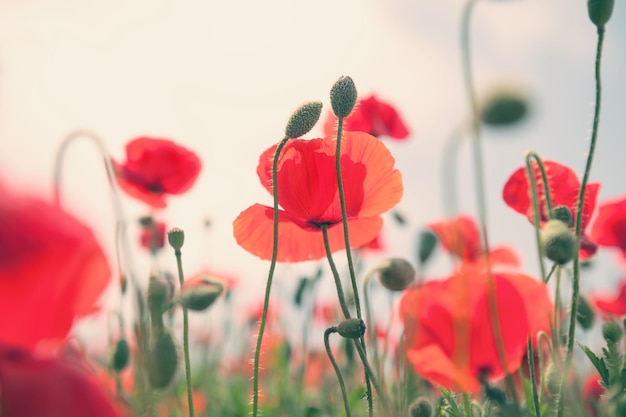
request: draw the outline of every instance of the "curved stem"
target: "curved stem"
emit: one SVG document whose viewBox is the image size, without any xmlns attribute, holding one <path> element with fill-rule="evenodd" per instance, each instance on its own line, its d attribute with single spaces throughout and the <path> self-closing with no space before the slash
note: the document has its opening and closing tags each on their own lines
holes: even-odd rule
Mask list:
<svg viewBox="0 0 626 417">
<path fill-rule="evenodd" d="M 86 130 L 77 130 L 66 136 L 62 142 L 56 154 L 54 168 L 53 199 L 56 205 L 61 205 L 61 191 L 63 164 L 65 155 L 70 146 L 76 141 L 81 138 L 89 139 L 95 144 L 103 160 L 111 189 L 111 194 L 114 213 L 116 220 L 115 247 L 118 266 L 122 280 L 129 276 L 133 285 L 137 286 L 138 284 L 133 273 L 132 258 L 127 247 L 125 235 L 126 227 L 125 217 L 120 197 L 120 193 L 111 159 L 102 139 L 94 133 Z"/>
<path fill-rule="evenodd" d="M 188 312 L 187 308 L 182 307 L 183 315 L 183 343 L 184 357 L 186 381 L 189 416 L 190 417 L 194 417 L 195 413 L 194 408 L 192 391 L 191 372 L 189 345 L 189 335 Z M 182 254 L 180 250 L 175 250 L 175 254 L 177 265 L 177 270 L 181 289 L 184 282 L 184 276 L 182 266 Z"/>
<path fill-rule="evenodd" d="M 344 406 L 346 413 L 346 417 L 351 417 L 350 407 L 346 389 L 344 380 L 340 369 L 336 362 L 331 350 L 329 343 L 329 336 L 337 331 L 337 327 L 332 327 L 326 329 L 324 333 L 324 343 L 327 354 L 335 371 L 341 390 Z"/>
<path fill-rule="evenodd" d="M 487 229 L 487 213 L 483 166 L 484 166 L 481 145 L 481 128 L 477 96 L 474 88 L 471 62 L 470 45 L 470 20 L 473 9 L 479 0 L 468 0 L 464 6 L 461 25 L 461 44 L 463 68 L 464 83 L 471 109 L 472 152 L 474 163 L 475 182 L 478 211 L 478 219 L 482 243 L 487 265 L 487 289 L 489 313 L 494 333 L 494 339 L 500 363 L 506 374 L 505 382 L 507 390 L 516 404 L 518 404 L 517 396 L 513 380 L 508 368 L 507 361 L 497 308 L 495 281 L 491 272 L 490 252 Z"/>
<path fill-rule="evenodd" d="M 271 263 L 268 275 L 265 292 L 263 310 L 258 333 L 254 359 L 253 372 L 253 408 L 252 413 L 253 417 L 258 417 L 259 377 L 259 362 L 262 343 L 269 305 L 272 282 L 277 261 L 278 249 L 278 186 L 277 175 L 278 161 L 282 150 L 289 138 L 285 136 L 278 145 L 275 152 L 272 167 L 273 214 L 273 247 Z"/>
<path fill-rule="evenodd" d="M 589 151 L 578 197 L 575 226 L 575 231 L 577 242 L 580 242 L 582 231 L 582 221 L 585 192 L 591 169 L 596 143 L 599 123 L 601 99 L 601 63 L 602 49 L 604 37 L 604 27 L 597 27 L 598 37 L 595 62 L 595 85 L 596 89 L 595 100 L 595 109 Z M 562 417 L 564 408 L 564 391 L 565 379 L 570 367 L 572 358 L 575 338 L 576 319 L 578 310 L 578 301 L 580 289 L 580 266 L 579 251 L 575 251 L 573 262 L 573 273 L 572 294 L 570 312 L 570 317 L 565 366 L 561 383 L 557 416 Z"/>
</svg>

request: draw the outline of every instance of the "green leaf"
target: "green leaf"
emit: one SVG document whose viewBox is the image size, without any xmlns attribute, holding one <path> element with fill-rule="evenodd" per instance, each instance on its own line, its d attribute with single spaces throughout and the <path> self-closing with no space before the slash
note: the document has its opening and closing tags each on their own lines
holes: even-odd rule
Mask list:
<svg viewBox="0 0 626 417">
<path fill-rule="evenodd" d="M 603 359 L 598 357 L 597 355 L 586 346 L 580 343 L 578 344 L 583 350 L 596 369 L 600 375 L 605 386 L 608 387 L 610 383 L 610 375 L 605 363 Z"/>
</svg>

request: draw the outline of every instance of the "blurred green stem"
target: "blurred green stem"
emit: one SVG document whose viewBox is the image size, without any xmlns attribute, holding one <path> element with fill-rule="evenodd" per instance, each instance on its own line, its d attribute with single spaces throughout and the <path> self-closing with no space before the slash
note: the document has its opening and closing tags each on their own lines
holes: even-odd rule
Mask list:
<svg viewBox="0 0 626 417">
<path fill-rule="evenodd" d="M 188 312 L 187 308 L 182 307 L 183 315 L 183 343 L 184 357 L 186 381 L 189 417 L 194 417 L 195 413 L 194 408 L 192 391 L 191 372 L 189 345 L 189 335 Z M 182 266 L 182 253 L 178 248 L 175 252 L 179 282 L 182 289 L 184 282 L 184 276 Z"/>
<path fill-rule="evenodd" d="M 337 331 L 337 327 L 332 327 L 326 329 L 324 333 L 324 343 L 327 354 L 335 371 L 341 390 L 344 406 L 346 413 L 346 417 L 351 417 L 350 406 L 344 380 L 340 369 L 335 359 L 329 344 L 329 336 Z"/>
</svg>

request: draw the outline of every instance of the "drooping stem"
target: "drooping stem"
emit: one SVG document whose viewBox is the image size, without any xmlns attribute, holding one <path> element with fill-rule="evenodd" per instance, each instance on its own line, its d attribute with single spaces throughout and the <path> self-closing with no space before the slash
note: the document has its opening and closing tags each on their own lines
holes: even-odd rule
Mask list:
<svg viewBox="0 0 626 417">
<path fill-rule="evenodd" d="M 332 327 L 326 329 L 324 333 L 324 343 L 327 354 L 335 371 L 341 390 L 344 406 L 346 413 L 346 417 L 351 417 L 350 407 L 346 389 L 344 380 L 340 369 L 335 359 L 329 344 L 329 336 L 337 331 L 337 327 Z"/>
<path fill-rule="evenodd" d="M 478 214 L 478 221 L 487 268 L 487 289 L 489 313 L 492 327 L 494 331 L 494 339 L 500 363 L 506 374 L 505 382 L 507 390 L 516 404 L 518 403 L 515 387 L 507 365 L 506 353 L 498 314 L 495 281 L 491 271 L 490 252 L 487 229 L 487 215 L 485 185 L 481 138 L 481 127 L 477 96 L 474 88 L 470 49 L 470 18 L 475 5 L 480 0 L 468 0 L 465 4 L 463 11 L 461 25 L 461 45 L 464 83 L 471 109 L 471 120 L 470 129 L 472 140 L 472 152 L 474 164 L 474 172 Z"/>
<path fill-rule="evenodd" d="M 278 201 L 278 186 L 277 175 L 278 163 L 281 151 L 289 139 L 286 135 L 278 145 L 274 154 L 272 169 L 273 212 L 273 243 L 272 256 L 265 292 L 263 310 L 260 322 L 255 351 L 253 370 L 253 396 L 252 413 L 253 417 L 258 417 L 259 380 L 259 363 L 263 337 L 269 306 L 270 296 L 274 273 L 277 261 L 278 251 L 278 224 L 279 220 Z"/>
<path fill-rule="evenodd" d="M 550 217 L 552 214 L 552 203 L 548 180 L 544 165 L 540 157 L 534 151 L 528 151 L 525 157 L 526 171 L 528 176 L 531 193 L 531 197 L 533 210 L 533 222 L 535 230 L 535 235 L 537 246 L 541 276 L 544 283 L 547 283 L 548 278 L 543 260 L 543 248 L 540 235 L 541 229 L 541 216 L 539 200 L 537 186 L 535 177 L 531 162 L 531 159 L 534 159 L 537 165 L 541 175 L 544 189 L 544 193 L 546 204 L 546 208 Z"/>
<path fill-rule="evenodd" d="M 581 242 L 582 228 L 582 221 L 586 187 L 588 182 L 593 160 L 597 138 L 600 114 L 601 100 L 601 60 L 605 29 L 603 26 L 597 28 L 598 34 L 595 63 L 595 85 L 596 89 L 595 100 L 595 109 L 589 151 L 578 197 L 576 214 L 575 231 L 577 242 Z M 561 382 L 557 416 L 562 417 L 564 408 L 564 390 L 565 380 L 571 364 L 575 339 L 576 319 L 578 311 L 578 301 L 580 289 L 580 266 L 579 251 L 576 250 L 573 261 L 573 271 L 572 294 L 570 310 L 570 320 L 569 325 L 565 366 Z"/>
<path fill-rule="evenodd" d="M 188 403 L 189 417 L 194 417 L 195 413 L 194 408 L 192 391 L 191 372 L 189 345 L 189 334 L 188 311 L 186 307 L 182 307 L 183 315 L 183 349 L 185 369 L 187 394 Z M 182 266 L 182 254 L 180 249 L 175 250 L 175 254 L 177 265 L 177 269 L 179 280 L 181 288 L 184 282 L 184 276 Z"/>
</svg>

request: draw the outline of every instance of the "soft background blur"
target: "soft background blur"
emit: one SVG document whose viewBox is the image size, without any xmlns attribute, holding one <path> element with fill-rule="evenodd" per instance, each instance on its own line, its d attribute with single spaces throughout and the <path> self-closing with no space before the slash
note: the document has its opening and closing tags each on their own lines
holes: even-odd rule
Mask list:
<svg viewBox="0 0 626 417">
<path fill-rule="evenodd" d="M 188 194 L 170 199 L 168 208 L 157 217 L 185 230 L 184 267 L 189 275 L 206 267 L 238 276 L 243 299 L 261 299 L 269 265 L 239 248 L 232 237 L 232 222 L 239 212 L 256 202 L 271 204 L 255 173 L 259 154 L 280 139 L 291 111 L 304 100 L 323 100 L 328 111 L 328 90 L 340 75 L 352 75 L 361 94 L 373 93 L 396 106 L 413 132 L 405 142 L 386 140 L 405 179 L 405 195 L 398 208 L 410 223 L 403 229 L 388 219 L 382 236 L 388 249 L 385 255 L 370 255 L 369 263 L 390 255 L 414 258 L 416 234 L 426 223 L 443 218 L 440 187 L 442 147 L 450 132 L 467 116 L 468 108 L 461 75 L 459 29 L 462 0 L 358 0 L 302 2 L 290 0 L 245 1 L 155 1 L 1 0 L 0 5 L 0 179 L 11 187 L 51 195 L 54 154 L 63 137 L 77 129 L 88 129 L 103 137 L 113 158 L 123 159 L 125 142 L 140 135 L 170 138 L 198 153 L 204 164 L 200 178 Z M 505 180 L 522 163 L 525 150 L 534 149 L 546 158 L 565 163 L 581 174 L 584 166 L 593 112 L 596 31 L 588 19 L 585 0 L 536 0 L 484 1 L 476 6 L 472 30 L 473 62 L 479 95 L 502 83 L 520 87 L 532 100 L 531 113 L 524 123 L 510 129 L 484 129 L 484 141 L 491 244 L 512 244 L 521 251 L 527 272 L 538 274 L 532 229 L 527 220 L 504 205 L 500 195 Z M 598 147 L 591 180 L 603 182 L 600 201 L 626 193 L 625 139 L 626 9 L 619 0 L 607 28 L 602 69 L 604 90 Z M 93 227 L 113 260 L 113 212 L 103 166 L 93 144 L 81 140 L 69 151 L 64 168 L 64 206 Z M 622 273 L 607 250 L 583 277 L 583 289 L 611 288 Z M 462 211 L 476 213 L 468 147 L 462 147 L 459 167 Z M 291 289 L 300 271 L 314 271 L 317 263 L 278 267 L 277 287 Z M 149 212 L 144 206 L 125 197 L 124 205 L 129 221 L 129 240 L 137 241 L 136 218 Z M 147 280 L 149 265 L 137 249 L 136 273 Z M 429 272 L 438 277 L 447 271 L 446 258 L 440 255 Z M 162 264 L 174 266 L 174 257 L 167 250 Z M 325 293 L 332 294 L 331 277 L 324 277 Z M 211 229 L 202 227 L 209 218 Z"/>
</svg>

